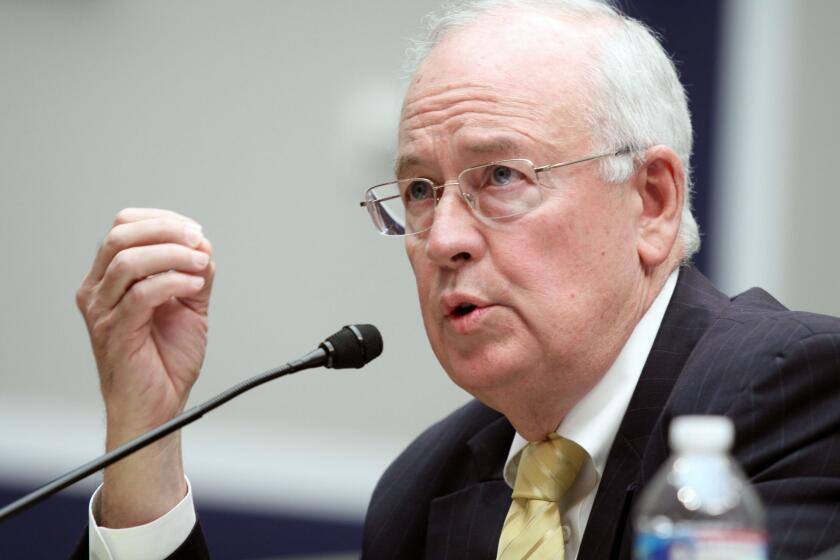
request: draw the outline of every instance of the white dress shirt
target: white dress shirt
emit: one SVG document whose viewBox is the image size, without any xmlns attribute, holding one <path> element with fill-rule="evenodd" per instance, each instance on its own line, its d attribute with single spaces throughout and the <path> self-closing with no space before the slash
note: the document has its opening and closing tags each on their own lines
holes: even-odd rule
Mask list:
<svg viewBox="0 0 840 560">
<path fill-rule="evenodd" d="M 555 430 L 558 434 L 579 444 L 587 453 L 588 457 L 573 485 L 569 489 L 561 504 L 564 537 L 566 537 L 565 556 L 566 560 L 576 560 L 583 535 L 607 459 L 610 450 L 656 336 L 676 285 L 678 271 L 674 270 L 650 307 L 636 326 L 615 361 L 604 376 L 583 399 L 574 406 Z M 513 489 L 518 461 L 514 461 L 528 442 L 517 432 L 514 438 L 504 470 L 505 480 Z"/>
<path fill-rule="evenodd" d="M 187 538 L 195 525 L 196 517 L 190 483 L 187 478 L 187 494 L 174 508 L 159 518 L 147 524 L 135 527 L 122 529 L 111 529 L 98 526 L 95 514 L 99 509 L 98 505 L 101 486 L 94 492 L 89 505 L 89 559 L 94 560 L 163 560 L 172 554 Z"/>
<path fill-rule="evenodd" d="M 635 328 L 613 364 L 604 376 L 595 386 L 568 414 L 557 428 L 557 433 L 578 443 L 587 453 L 588 457 L 575 482 L 566 494 L 562 505 L 564 532 L 568 537 L 565 552 L 567 560 L 576 560 L 580 544 L 609 452 L 675 288 L 678 273 L 675 269 L 652 304 Z M 187 480 L 188 489 L 185 498 L 161 518 L 142 526 L 122 529 L 110 529 L 98 527 L 94 513 L 100 489 L 94 493 L 89 506 L 89 542 L 90 558 L 97 560 L 163 560 L 170 555 L 184 542 L 191 532 L 196 520 L 191 488 Z M 516 474 L 516 464 L 513 460 L 528 442 L 517 433 L 514 438 L 504 470 L 504 478 L 512 489 Z"/>
</svg>

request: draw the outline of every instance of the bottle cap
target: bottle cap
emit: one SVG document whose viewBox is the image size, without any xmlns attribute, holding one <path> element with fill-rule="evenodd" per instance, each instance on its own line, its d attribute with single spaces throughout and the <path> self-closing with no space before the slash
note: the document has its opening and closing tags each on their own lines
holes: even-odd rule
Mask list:
<svg viewBox="0 0 840 560">
<path fill-rule="evenodd" d="M 726 452 L 731 448 L 734 438 L 734 426 L 731 420 L 724 416 L 713 416 L 689 415 L 673 418 L 670 427 L 669 438 L 671 449 L 679 453 L 690 452 Z"/>
</svg>

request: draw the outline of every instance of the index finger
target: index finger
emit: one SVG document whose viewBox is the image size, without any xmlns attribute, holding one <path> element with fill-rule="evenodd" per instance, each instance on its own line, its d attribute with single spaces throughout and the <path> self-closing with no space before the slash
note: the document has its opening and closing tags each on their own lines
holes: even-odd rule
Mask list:
<svg viewBox="0 0 840 560">
<path fill-rule="evenodd" d="M 127 208 L 120 211 L 115 217 L 113 226 L 100 246 L 95 257 L 90 270 L 83 283 L 96 282 L 100 280 L 111 260 L 120 251 L 134 245 L 144 245 L 157 243 L 174 242 L 193 247 L 200 245 L 201 227 L 196 221 L 170 210 L 143 208 Z M 188 231 L 197 232 L 191 236 Z"/>
<path fill-rule="evenodd" d="M 191 218 L 170 210 L 153 208 L 124 208 L 117 213 L 111 227 L 119 225 L 150 219 L 161 218 L 175 219 L 187 222 L 198 223 Z"/>
</svg>

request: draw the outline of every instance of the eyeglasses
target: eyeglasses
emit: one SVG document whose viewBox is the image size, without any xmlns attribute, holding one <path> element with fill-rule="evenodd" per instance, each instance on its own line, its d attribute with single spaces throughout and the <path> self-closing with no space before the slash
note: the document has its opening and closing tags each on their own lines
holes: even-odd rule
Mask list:
<svg viewBox="0 0 840 560">
<path fill-rule="evenodd" d="M 384 235 L 398 236 L 419 234 L 432 228 L 435 209 L 447 186 L 456 184 L 462 197 L 477 216 L 493 220 L 508 218 L 526 213 L 540 205 L 543 199 L 543 190 L 552 188 L 540 183 L 539 174 L 550 170 L 607 157 L 626 155 L 634 150 L 629 147 L 620 150 L 537 167 L 528 159 L 507 159 L 465 169 L 458 176 L 457 180 L 438 184 L 426 178 L 412 178 L 380 184 L 367 189 L 364 200 L 359 206 L 366 207 L 377 230 Z"/>
</svg>

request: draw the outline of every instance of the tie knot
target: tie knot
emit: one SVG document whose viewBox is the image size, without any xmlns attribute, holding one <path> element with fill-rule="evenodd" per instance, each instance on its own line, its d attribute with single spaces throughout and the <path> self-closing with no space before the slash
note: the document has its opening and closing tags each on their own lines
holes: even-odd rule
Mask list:
<svg viewBox="0 0 840 560">
<path fill-rule="evenodd" d="M 512 498 L 518 498 L 542 500 L 558 502 L 573 483 L 586 458 L 586 451 L 576 443 L 557 434 L 552 434 L 548 440 L 530 443 L 521 451 Z"/>
</svg>

